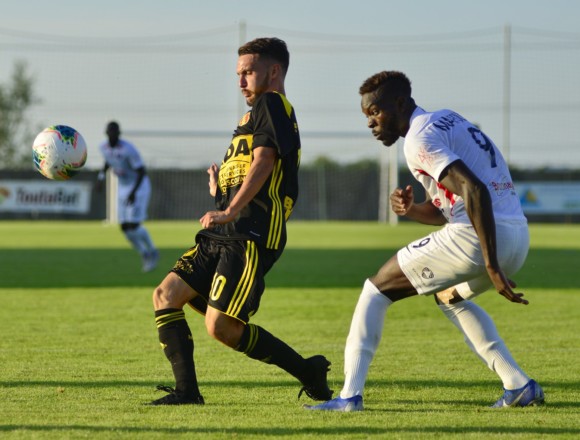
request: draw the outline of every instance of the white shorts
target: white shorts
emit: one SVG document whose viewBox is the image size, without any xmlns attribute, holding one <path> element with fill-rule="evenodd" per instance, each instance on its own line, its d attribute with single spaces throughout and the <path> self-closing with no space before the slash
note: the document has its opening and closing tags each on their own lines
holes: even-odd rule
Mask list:
<svg viewBox="0 0 580 440">
<path fill-rule="evenodd" d="M 464 299 L 472 298 L 488 290 L 492 284 L 485 267 L 478 237 L 472 226 L 463 224 L 447 224 L 445 227 L 399 250 L 397 254 L 398 264 L 419 294 L 433 294 L 454 286 Z M 529 233 L 526 221 L 501 221 L 496 224 L 496 234 L 500 267 L 509 276 L 517 272 L 522 266 L 527 256 L 529 245 Z"/>
<path fill-rule="evenodd" d="M 119 185 L 118 190 L 117 208 L 118 212 L 118 223 L 141 223 L 145 221 L 147 217 L 147 212 L 151 191 L 151 185 L 148 176 L 145 176 L 139 187 L 135 196 L 135 200 L 133 204 L 128 204 L 128 197 L 134 185 Z"/>
</svg>

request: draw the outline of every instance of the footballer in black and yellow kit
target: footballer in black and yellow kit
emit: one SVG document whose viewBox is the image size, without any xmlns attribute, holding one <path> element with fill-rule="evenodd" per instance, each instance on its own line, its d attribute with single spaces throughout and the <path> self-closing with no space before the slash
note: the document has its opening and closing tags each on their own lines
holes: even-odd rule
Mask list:
<svg viewBox="0 0 580 440">
<path fill-rule="evenodd" d="M 215 198 L 216 209 L 224 211 L 240 188 L 251 165 L 254 145 L 276 149 L 277 155 L 273 172 L 251 202 L 245 206 L 233 222 L 200 231 L 196 239 L 197 244 L 182 256 L 173 270 L 200 295 L 189 303 L 204 314 L 208 303 L 225 314 L 246 322 L 258 309 L 260 297 L 265 287 L 263 277 L 281 254 L 286 243 L 286 222 L 298 197 L 298 173 L 300 157 L 300 138 L 294 109 L 284 95 L 274 92 L 268 92 L 259 97 L 251 110 L 244 115 L 234 133 L 219 170 L 218 188 Z M 227 247 L 237 258 L 220 259 L 220 255 Z"/>
<path fill-rule="evenodd" d="M 201 233 L 206 235 L 221 238 L 227 237 L 248 239 L 253 241 L 267 249 L 282 251 L 286 242 L 286 222 L 298 197 L 298 171 L 300 159 L 300 140 L 296 118 L 293 107 L 284 95 L 274 92 L 269 92 L 258 97 L 251 111 L 244 115 L 234 133 L 233 138 L 220 167 L 219 176 L 219 190 L 216 196 L 216 209 L 224 210 L 239 189 L 251 164 L 254 145 L 276 149 L 278 157 L 272 175 L 256 196 L 242 211 L 238 219 L 234 222 Z"/>
<path fill-rule="evenodd" d="M 157 388 L 170 394 L 151 402 L 156 405 L 203 404 L 195 371 L 193 338 L 185 317 L 183 307 L 186 303 L 204 315 L 207 332 L 221 342 L 253 359 L 282 368 L 301 382 L 303 392 L 315 400 L 328 400 L 332 395 L 326 377 L 330 362 L 321 354 L 305 359 L 287 344 L 259 326 L 248 322 L 258 309 L 265 286 L 264 277 L 283 252 L 287 239 L 286 223 L 298 198 L 298 174 L 301 148 L 298 126 L 294 110 L 284 93 L 284 78 L 288 67 L 289 57 L 285 43 L 277 38 L 260 38 L 247 43 L 238 50 L 238 72 L 242 92 L 251 108 L 240 120 L 219 168 L 214 164 L 208 171 L 210 178 L 210 192 L 215 198 L 216 211 L 207 212 L 200 220 L 204 228 L 197 233 L 195 245 L 182 255 L 170 272 L 154 292 L 155 317 L 161 345 L 172 367 L 176 382 L 175 389 L 163 386 Z"/>
</svg>

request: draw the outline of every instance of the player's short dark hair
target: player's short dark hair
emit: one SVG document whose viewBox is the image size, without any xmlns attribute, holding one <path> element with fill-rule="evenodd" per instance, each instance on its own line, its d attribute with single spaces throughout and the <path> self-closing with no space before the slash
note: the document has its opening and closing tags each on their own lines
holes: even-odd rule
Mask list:
<svg viewBox="0 0 580 440">
<path fill-rule="evenodd" d="M 289 60 L 290 56 L 285 42 L 278 38 L 273 37 L 269 38 L 257 38 L 242 45 L 238 50 L 238 55 L 258 54 L 262 57 L 270 58 L 280 64 L 285 72 L 287 72 L 289 65 Z"/>
<path fill-rule="evenodd" d="M 411 86 L 411 82 L 407 76 L 403 73 L 398 71 L 382 71 L 370 77 L 363 82 L 359 89 L 359 94 L 362 95 L 369 93 L 377 93 L 381 95 L 389 94 L 396 97 L 397 96 L 411 97 L 412 90 Z"/>
<path fill-rule="evenodd" d="M 107 132 L 109 129 L 115 129 L 118 131 L 120 131 L 120 126 L 118 122 L 113 120 L 108 123 L 106 128 Z"/>
</svg>

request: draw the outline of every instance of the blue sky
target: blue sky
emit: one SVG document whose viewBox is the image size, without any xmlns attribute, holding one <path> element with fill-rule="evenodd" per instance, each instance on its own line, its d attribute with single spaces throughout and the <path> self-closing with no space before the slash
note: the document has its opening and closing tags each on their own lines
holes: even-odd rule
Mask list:
<svg viewBox="0 0 580 440">
<path fill-rule="evenodd" d="M 550 30 L 577 32 L 580 15 L 580 2 L 573 0 L 489 0 L 484 1 L 466 0 L 417 0 L 413 1 L 367 0 L 359 2 L 335 0 L 293 0 L 289 2 L 256 0 L 237 1 L 231 0 L 105 0 L 93 1 L 55 0 L 48 2 L 41 0 L 3 2 L 1 26 L 17 29 L 74 36 L 103 37 L 170 34 L 223 26 L 240 20 L 303 31 L 372 35 L 411 35 L 458 31 L 498 26 L 506 24 Z"/>
<path fill-rule="evenodd" d="M 13 43 L 39 42 L 45 36 L 102 42 L 194 33 L 198 31 L 226 28 L 234 29 L 242 21 L 246 22 L 250 33 L 256 28 L 263 33 L 288 35 L 286 42 L 303 48 L 305 36 L 316 42 L 318 35 L 360 38 L 364 36 L 367 42 L 389 40 L 405 42 L 432 36 L 457 35 L 457 39 L 466 38 L 475 30 L 496 29 L 501 33 L 501 28 L 508 24 L 521 30 L 529 29 L 549 33 L 570 33 L 573 39 L 579 38 L 580 0 L 499 0 L 473 1 L 443 0 L 439 1 L 419 0 L 413 1 L 367 0 L 359 2 L 330 0 L 294 0 L 290 2 L 254 0 L 240 1 L 214 0 L 115 0 L 84 1 L 58 0 L 51 1 L 28 0 L 3 2 L 0 29 L 21 32 L 23 38 L 12 39 L 0 33 L 0 46 Z M 122 127 L 134 132 L 155 124 L 157 129 L 196 129 L 196 121 L 203 127 L 231 132 L 238 114 L 236 104 L 225 96 L 223 102 L 228 108 L 222 120 L 215 117 L 219 110 L 214 102 L 215 88 L 221 87 L 235 94 L 234 54 L 223 52 L 222 58 L 227 60 L 222 71 L 206 74 L 207 84 L 198 85 L 193 96 L 209 108 L 216 107 L 210 116 L 193 114 L 189 119 L 133 116 L 129 109 L 116 113 L 99 109 L 111 104 L 86 93 L 73 93 L 63 102 L 57 74 L 48 71 L 63 68 L 75 59 L 66 59 L 62 65 L 49 66 L 42 55 L 32 51 L 21 52 L 13 47 L 0 58 L 0 81 L 6 80 L 10 72 L 10 63 L 17 59 L 25 58 L 38 79 L 38 91 L 45 104 L 33 115 L 40 121 L 64 123 L 69 120 L 83 132 L 91 146 L 102 140 L 102 130 L 107 118 L 122 118 Z M 397 53 L 386 53 L 380 60 L 363 65 L 352 65 L 338 53 L 332 62 L 325 61 L 331 95 L 348 95 L 337 100 L 335 106 L 346 110 L 341 116 L 329 115 L 331 107 L 310 106 L 304 95 L 312 95 L 312 84 L 308 84 L 309 75 L 296 65 L 306 59 L 310 64 L 316 56 L 295 57 L 289 76 L 289 97 L 296 107 L 303 134 L 320 128 L 324 131 L 334 130 L 333 123 L 351 131 L 365 132 L 364 122 L 358 109 L 357 85 L 367 76 L 388 67 L 384 60 L 398 60 Z M 477 106 L 464 105 L 466 90 L 479 88 L 481 79 L 468 74 L 445 87 L 439 86 L 446 72 L 439 72 L 436 80 L 429 81 L 430 55 L 419 51 L 412 56 L 421 68 L 401 60 L 401 70 L 410 69 L 417 101 L 431 107 L 451 107 L 484 124 L 496 142 L 501 142 L 500 116 L 483 113 L 486 97 L 496 92 L 483 88 L 475 98 L 482 103 Z M 552 133 L 535 147 L 536 164 L 580 164 L 580 154 L 574 152 L 580 135 L 578 131 L 561 131 L 562 140 L 557 138 L 562 117 L 547 122 Z M 543 101 L 554 99 L 549 105 L 556 107 L 563 98 L 574 116 L 567 125 L 576 124 L 580 103 L 575 69 L 568 76 L 558 79 L 556 84 L 539 91 Z M 511 137 L 521 141 L 518 159 L 523 164 L 531 156 L 520 149 L 533 142 L 543 134 L 529 129 L 516 119 Z M 335 154 L 347 160 L 377 155 L 380 145 L 368 138 L 355 153 L 349 146 Z M 168 89 L 157 100 L 166 113 L 182 107 L 190 112 L 179 90 Z M 557 145 L 567 145 L 564 155 L 542 157 L 542 144 L 553 141 Z M 149 161 L 156 161 L 155 146 L 147 144 L 146 139 L 137 139 Z M 570 63 L 578 69 L 580 53 L 575 44 Z M 458 56 L 457 63 L 447 67 L 459 77 L 462 58 Z M 516 105 L 538 106 L 523 96 Z M 208 162 L 203 148 L 197 154 L 201 164 Z M 88 165 L 97 167 L 101 160 L 90 155 Z M 529 124 L 537 129 L 540 122 L 530 119 Z M 313 139 L 309 144 L 316 153 L 317 140 Z M 142 86 L 137 80 L 134 86 L 136 94 Z M 86 115 L 81 119 L 78 115 L 84 106 Z M 222 86 L 212 85 L 217 76 Z M 214 155 L 219 162 L 222 152 L 217 151 Z M 102 68 L 115 69 L 113 57 L 113 63 Z M 526 68 L 521 63 L 514 70 Z M 463 101 L 452 93 L 462 94 Z M 344 71 L 352 70 L 352 78 Z M 62 82 L 71 81 L 63 75 Z M 516 83 L 513 94 L 518 94 Z M 535 82 L 530 88 L 537 90 Z"/>
</svg>

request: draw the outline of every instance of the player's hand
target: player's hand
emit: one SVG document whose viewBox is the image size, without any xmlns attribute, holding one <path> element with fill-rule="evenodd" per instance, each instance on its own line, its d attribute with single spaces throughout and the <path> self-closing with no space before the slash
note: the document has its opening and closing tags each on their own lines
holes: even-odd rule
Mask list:
<svg viewBox="0 0 580 440">
<path fill-rule="evenodd" d="M 212 196 L 215 197 L 217 190 L 217 185 L 219 172 L 219 168 L 214 162 L 207 170 L 207 172 L 209 176 L 209 191 Z"/>
<path fill-rule="evenodd" d="M 208 211 L 202 218 L 201 216 L 200 222 L 203 228 L 208 229 L 214 228 L 215 226 L 228 223 L 234 220 L 235 216 L 224 211 Z"/>
<path fill-rule="evenodd" d="M 390 197 L 391 207 L 394 213 L 400 216 L 405 216 L 413 205 L 414 203 L 414 195 L 413 190 L 411 185 L 409 185 L 404 189 L 398 188 L 394 190 Z"/>
<path fill-rule="evenodd" d="M 523 298 L 524 294 L 522 293 L 515 293 L 512 289 L 516 287 L 516 283 L 505 276 L 502 271 L 498 271 L 490 273 L 490 277 L 497 291 L 508 300 L 512 302 L 527 305 L 529 304 L 529 301 Z"/>
</svg>

